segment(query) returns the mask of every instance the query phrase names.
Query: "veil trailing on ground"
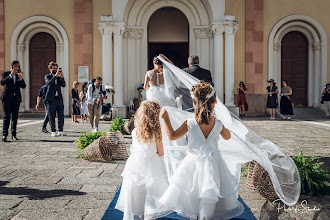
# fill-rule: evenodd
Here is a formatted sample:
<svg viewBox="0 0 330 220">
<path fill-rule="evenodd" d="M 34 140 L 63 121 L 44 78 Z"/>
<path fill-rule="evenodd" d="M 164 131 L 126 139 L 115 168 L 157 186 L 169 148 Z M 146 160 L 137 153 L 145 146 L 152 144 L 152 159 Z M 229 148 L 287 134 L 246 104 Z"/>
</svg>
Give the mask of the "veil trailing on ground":
<svg viewBox="0 0 330 220">
<path fill-rule="evenodd" d="M 290 206 L 296 204 L 299 198 L 301 189 L 299 172 L 293 160 L 279 148 L 269 140 L 264 139 L 245 126 L 235 115 L 231 113 L 217 97 L 217 102 L 214 109 L 215 115 L 231 133 L 231 140 L 225 140 L 220 136 L 218 147 L 232 174 L 239 180 L 241 164 L 254 160 L 256 161 L 268 172 L 274 187 L 275 191 L 283 203 Z M 180 96 L 183 110 L 169 106 L 163 107 L 168 111 L 173 128 L 176 129 L 183 123 L 190 118 L 194 118 L 192 100 L 190 94 L 191 87 L 199 82 L 199 80 L 159 56 L 158 58 L 163 62 L 163 67 L 165 87 L 166 94 L 173 105 Z M 187 154 L 187 135 L 175 141 L 169 140 L 165 132 L 163 120 L 161 120 L 162 132 L 165 155 L 164 157 L 168 174 L 171 177 L 176 169 Z"/>
</svg>

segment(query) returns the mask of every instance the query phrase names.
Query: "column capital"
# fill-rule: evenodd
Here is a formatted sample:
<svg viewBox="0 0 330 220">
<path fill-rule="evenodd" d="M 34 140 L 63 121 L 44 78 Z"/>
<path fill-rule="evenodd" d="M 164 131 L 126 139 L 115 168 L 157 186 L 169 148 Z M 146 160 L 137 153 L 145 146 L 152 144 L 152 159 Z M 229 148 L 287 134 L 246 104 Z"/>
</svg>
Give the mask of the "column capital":
<svg viewBox="0 0 330 220">
<path fill-rule="evenodd" d="M 101 18 L 101 20 L 99 24 L 98 28 L 100 31 L 102 35 L 110 35 L 111 37 L 112 33 L 112 28 L 113 24 L 112 17 L 111 15 L 102 15 Z"/>
<path fill-rule="evenodd" d="M 233 21 L 235 22 L 226 23 L 225 26 L 224 31 L 225 35 L 235 35 L 235 34 L 239 28 L 238 23 L 237 21 Z"/>
<path fill-rule="evenodd" d="M 320 50 L 321 48 L 321 43 L 313 43 L 312 46 L 313 51 Z"/>
<path fill-rule="evenodd" d="M 58 45 L 57 47 L 60 52 L 64 51 L 64 45 Z"/>
<path fill-rule="evenodd" d="M 279 51 L 281 47 L 281 43 L 274 43 L 273 46 L 273 50 L 275 51 Z"/>
<path fill-rule="evenodd" d="M 194 33 L 196 38 L 199 39 L 205 39 L 212 38 L 213 34 L 212 36 L 212 30 L 210 26 L 195 26 L 194 29 Z"/>
<path fill-rule="evenodd" d="M 123 36 L 125 30 L 125 26 L 121 24 L 114 24 L 113 26 L 113 30 L 112 28 L 114 36 Z"/>
<path fill-rule="evenodd" d="M 225 25 L 223 24 L 214 24 L 213 23 L 212 28 L 213 35 L 217 36 L 222 35 L 223 35 L 223 34 L 225 30 Z"/>
<path fill-rule="evenodd" d="M 23 44 L 21 45 L 16 45 L 16 47 L 17 51 L 22 52 L 26 51 L 25 50 L 25 45 Z"/>
<path fill-rule="evenodd" d="M 126 27 L 126 29 L 124 31 L 124 37 L 128 39 L 141 39 L 143 30 L 142 27 Z"/>
</svg>

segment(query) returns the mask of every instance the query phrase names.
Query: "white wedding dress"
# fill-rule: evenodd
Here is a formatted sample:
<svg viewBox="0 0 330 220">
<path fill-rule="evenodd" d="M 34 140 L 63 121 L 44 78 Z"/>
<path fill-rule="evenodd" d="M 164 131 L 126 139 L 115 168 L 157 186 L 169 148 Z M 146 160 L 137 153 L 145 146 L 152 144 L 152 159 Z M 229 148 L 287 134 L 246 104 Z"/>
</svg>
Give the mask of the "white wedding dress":
<svg viewBox="0 0 330 220">
<path fill-rule="evenodd" d="M 136 128 L 132 132 L 132 142 L 130 150 L 131 154 L 126 163 L 124 171 L 122 173 L 123 180 L 119 197 L 115 207 L 117 209 L 124 212 L 123 219 L 127 220 L 138 219 L 138 215 L 144 215 L 146 219 L 153 219 L 165 216 L 172 212 L 159 203 L 159 199 L 168 187 L 168 183 L 166 170 L 163 158 L 158 155 L 155 141 L 148 143 L 140 142 L 137 137 L 136 132 Z"/>
<path fill-rule="evenodd" d="M 154 74 L 150 71 L 147 72 L 149 79 L 149 84 L 150 88 L 146 91 L 146 97 L 148 101 L 155 101 L 159 103 L 161 108 L 165 106 L 173 106 L 174 103 L 172 102 L 171 101 L 166 94 L 164 84 L 160 84 L 159 81 L 159 75 L 164 73 L 154 73 Z M 153 76 L 157 77 L 157 84 L 153 84 L 152 78 L 155 77 Z"/>
<path fill-rule="evenodd" d="M 197 219 L 197 217 L 202 220 L 211 219 L 229 219 L 241 215 L 244 211 L 244 207 L 238 200 L 237 194 L 239 187 L 239 180 L 231 173 L 222 157 L 221 152 L 218 148 L 218 143 L 223 126 L 220 120 L 216 120 L 213 128 L 206 139 L 196 120 L 194 118 L 187 121 L 188 133 L 187 131 L 188 141 L 188 153 L 174 173 L 169 179 L 170 185 L 161 198 L 160 202 L 170 209 L 185 217 L 190 218 Z"/>
</svg>

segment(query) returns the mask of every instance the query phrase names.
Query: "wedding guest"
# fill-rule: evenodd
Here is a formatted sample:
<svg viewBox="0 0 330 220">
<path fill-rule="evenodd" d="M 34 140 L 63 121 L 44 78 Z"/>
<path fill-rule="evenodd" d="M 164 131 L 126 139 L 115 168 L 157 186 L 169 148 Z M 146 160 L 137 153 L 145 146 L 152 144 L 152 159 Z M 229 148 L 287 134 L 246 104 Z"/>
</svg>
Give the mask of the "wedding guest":
<svg viewBox="0 0 330 220">
<path fill-rule="evenodd" d="M 188 58 L 188 65 L 189 67 L 183 69 L 184 71 L 197 78 L 200 80 L 211 83 L 213 85 L 211 73 L 209 70 L 201 68 L 199 65 L 200 61 L 198 56 L 194 54 L 195 55 L 190 55 Z"/>
<path fill-rule="evenodd" d="M 46 128 L 46 127 L 49 122 L 49 116 L 46 105 L 45 96 L 47 89 L 47 85 L 45 85 L 41 87 L 38 94 L 37 101 L 35 109 L 38 111 L 39 110 L 39 106 L 42 99 L 43 100 L 43 104 L 45 109 L 45 115 L 44 120 L 41 131 L 45 133 L 49 133 L 49 132 Z"/>
<path fill-rule="evenodd" d="M 81 99 L 81 122 L 87 122 L 87 117 L 88 111 L 87 107 L 86 98 L 84 95 Z"/>
<path fill-rule="evenodd" d="M 287 120 L 291 120 L 291 115 L 293 115 L 292 102 L 291 103 L 292 88 L 289 86 L 287 81 L 285 80 L 283 80 L 282 83 L 281 93 L 280 110 L 282 115 L 284 115 L 284 120 L 289 119 Z"/>
<path fill-rule="evenodd" d="M 74 81 L 72 87 L 71 91 L 72 101 L 72 122 L 75 123 L 79 123 L 77 119 L 77 115 L 80 115 L 80 103 L 79 99 L 78 90 L 79 83 L 76 81 Z"/>
<path fill-rule="evenodd" d="M 324 105 L 326 114 L 327 117 L 330 118 L 330 83 L 326 84 L 326 87 L 322 93 L 322 101 Z"/>
<path fill-rule="evenodd" d="M 18 140 L 16 136 L 16 132 L 18 116 L 19 107 L 22 100 L 20 89 L 25 89 L 26 85 L 23 76 L 23 72 L 21 72 L 21 67 L 19 61 L 13 61 L 11 64 L 11 70 L 6 72 L 2 73 L 1 85 L 4 86 L 3 90 L 0 97 L 0 100 L 2 100 L 2 105 L 4 113 L 3 120 L 3 132 L 2 141 L 6 142 L 7 140 L 9 125 L 11 119 L 11 128 L 12 140 Z"/>
<path fill-rule="evenodd" d="M 240 116 L 241 117 L 245 116 L 245 111 L 249 110 L 248 109 L 248 104 L 247 104 L 245 92 L 248 89 L 244 86 L 246 85 L 241 81 L 239 84 L 239 88 L 237 88 L 238 93 L 237 100 L 237 104 L 239 108 L 239 112 Z"/>
<path fill-rule="evenodd" d="M 269 84 L 269 86 L 267 88 L 267 102 L 266 107 L 269 109 L 270 113 L 270 120 L 275 120 L 275 112 L 278 105 L 278 100 L 277 96 L 278 92 L 278 86 L 277 88 L 276 84 L 273 79 L 271 79 L 267 81 Z"/>
</svg>

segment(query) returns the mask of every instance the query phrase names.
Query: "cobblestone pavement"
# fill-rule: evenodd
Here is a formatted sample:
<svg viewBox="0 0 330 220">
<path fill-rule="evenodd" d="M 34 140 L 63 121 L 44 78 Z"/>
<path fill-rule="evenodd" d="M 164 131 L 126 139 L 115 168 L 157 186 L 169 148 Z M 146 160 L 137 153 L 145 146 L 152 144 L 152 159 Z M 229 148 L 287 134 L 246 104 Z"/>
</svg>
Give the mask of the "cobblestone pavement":
<svg viewBox="0 0 330 220">
<path fill-rule="evenodd" d="M 68 133 L 68 137 L 50 137 L 50 134 L 40 133 L 42 119 L 34 119 L 20 118 L 17 137 L 21 140 L 14 142 L 0 143 L 0 219 L 94 219 L 101 219 L 110 202 L 121 183 L 121 173 L 124 167 L 124 161 L 116 161 L 108 163 L 89 162 L 83 159 L 75 159 L 77 150 L 73 142 L 77 139 L 81 132 L 90 130 L 90 125 L 86 123 L 72 124 L 70 118 L 65 120 L 64 130 Z M 297 155 L 302 148 L 307 156 L 325 156 L 326 166 L 329 171 L 330 145 L 330 121 L 323 122 L 303 121 L 269 121 L 262 118 L 247 118 L 242 121 L 261 136 L 271 140 L 290 155 Z M 241 177 L 240 195 L 258 219 L 328 219 L 330 215 L 329 197 L 301 197 L 294 210 L 278 211 L 276 206 L 266 201 L 256 192 L 245 187 L 245 177 Z M 300 204 L 304 199 L 308 201 L 308 206 L 320 208 L 320 211 L 309 211 L 304 213 Z M 109 127 L 109 122 L 101 122 L 100 130 L 107 131 Z M 2 119 L 0 124 L 2 128 Z"/>
</svg>

